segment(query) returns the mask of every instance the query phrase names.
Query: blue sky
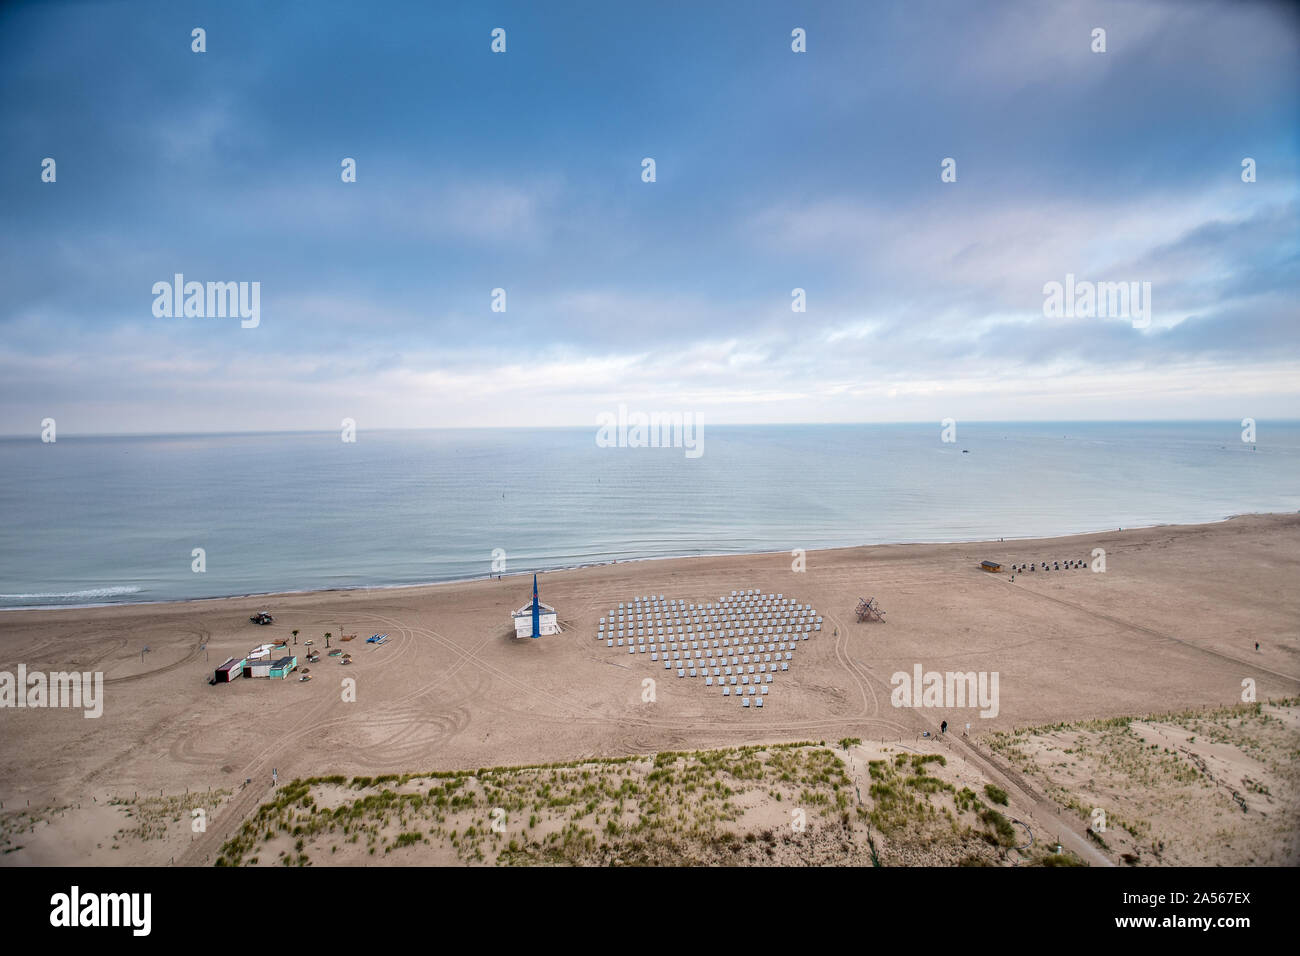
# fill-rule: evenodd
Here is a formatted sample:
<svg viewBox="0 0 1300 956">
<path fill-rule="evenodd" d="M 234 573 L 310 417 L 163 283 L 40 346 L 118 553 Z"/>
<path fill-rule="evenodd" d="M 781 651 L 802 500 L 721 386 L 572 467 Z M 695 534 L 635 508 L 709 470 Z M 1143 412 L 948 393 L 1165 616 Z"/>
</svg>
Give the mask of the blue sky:
<svg viewBox="0 0 1300 956">
<path fill-rule="evenodd" d="M 336 429 L 344 416 L 365 427 L 588 425 L 621 403 L 645 411 L 692 411 L 708 422 L 1300 417 L 1300 168 L 1300 22 L 1293 6 L 1258 3 L 818 3 L 13 4 L 0 9 L 0 278 L 0 434 L 36 434 L 47 416 L 65 433 Z M 228 318 L 155 318 L 151 286 L 180 272 L 189 280 L 261 282 L 261 325 L 251 330 Z M 1126 318 L 1046 318 L 1042 286 L 1069 274 L 1092 281 L 1151 282 L 1152 326 L 1136 330 Z M 357 183 L 340 181 L 342 158 L 356 158 Z M 944 157 L 957 160 L 957 182 L 939 181 Z M 791 52 L 793 28 L 807 30 L 807 53 Z M 191 52 L 192 28 L 206 29 L 207 52 Z M 641 182 L 642 158 L 656 159 L 657 182 Z M 1241 182 L 1242 158 L 1257 161 L 1257 182 Z M 57 160 L 57 182 L 41 182 L 43 158 Z M 807 312 L 791 312 L 793 288 L 806 289 Z M 506 53 L 490 51 L 494 27 L 506 29 Z M 1106 53 L 1091 52 L 1093 28 L 1106 29 Z M 489 308 L 496 287 L 507 290 L 507 312 Z"/>
</svg>

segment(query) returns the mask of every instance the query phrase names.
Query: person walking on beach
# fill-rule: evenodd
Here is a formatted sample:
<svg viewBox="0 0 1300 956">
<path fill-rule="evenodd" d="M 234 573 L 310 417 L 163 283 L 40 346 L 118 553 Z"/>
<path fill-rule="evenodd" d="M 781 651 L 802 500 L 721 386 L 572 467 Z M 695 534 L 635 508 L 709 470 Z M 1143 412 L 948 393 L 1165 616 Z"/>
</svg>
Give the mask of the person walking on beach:
<svg viewBox="0 0 1300 956">
<path fill-rule="evenodd" d="M 941 733 L 946 734 L 947 723 L 945 719 L 945 721 L 941 722 Z"/>
<path fill-rule="evenodd" d="M 1260 647 L 1259 642 L 1255 642 L 1255 648 L 1256 652 L 1258 652 Z"/>
</svg>

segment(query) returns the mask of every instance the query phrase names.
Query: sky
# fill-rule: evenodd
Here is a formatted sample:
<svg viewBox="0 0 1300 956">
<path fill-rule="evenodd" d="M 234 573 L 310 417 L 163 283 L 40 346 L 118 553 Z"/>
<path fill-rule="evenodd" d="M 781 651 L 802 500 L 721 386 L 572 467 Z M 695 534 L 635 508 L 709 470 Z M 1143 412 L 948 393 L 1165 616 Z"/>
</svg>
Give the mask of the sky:
<svg viewBox="0 0 1300 956">
<path fill-rule="evenodd" d="M 603 411 L 688 412 L 709 423 L 1300 417 L 1300 15 L 1294 5 L 1245 2 L 908 2 L 168 3 L 43 3 L 0 6 L 0 435 L 38 435 L 46 417 L 64 434 L 338 429 L 345 417 L 365 428 L 593 425 Z M 155 282 L 259 282 L 259 324 L 245 329 L 237 317 L 155 316 Z M 1149 287 L 1150 324 L 1121 315 L 1048 315 L 1044 287 L 1067 278 Z M 356 160 L 356 182 L 343 182 L 343 159 Z M 1255 182 L 1243 182 L 1243 159 L 1254 159 Z M 505 30 L 505 52 L 492 51 L 495 28 Z"/>
</svg>

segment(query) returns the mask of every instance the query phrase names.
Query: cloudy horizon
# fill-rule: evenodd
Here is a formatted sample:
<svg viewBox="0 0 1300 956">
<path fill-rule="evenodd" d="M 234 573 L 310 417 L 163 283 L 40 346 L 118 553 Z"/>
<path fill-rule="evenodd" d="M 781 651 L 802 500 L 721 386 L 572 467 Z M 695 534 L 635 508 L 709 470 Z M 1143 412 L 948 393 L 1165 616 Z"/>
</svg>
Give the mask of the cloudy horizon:
<svg viewBox="0 0 1300 956">
<path fill-rule="evenodd" d="M 5 302 L 0 314 L 0 435 L 35 435 L 50 416 L 63 434 L 336 430 L 344 417 L 364 428 L 586 426 L 616 407 L 696 413 L 707 424 L 1300 418 L 1300 167 L 1300 17 L 1284 4 L 1148 3 L 919 3 L 715 6 L 404 6 L 384 18 L 341 4 L 19 4 L 0 9 L 0 116 L 11 147 L 1 155 Z M 155 286 L 179 273 L 188 281 L 259 283 L 260 319 L 157 316 Z M 1124 316 L 1048 316 L 1045 286 L 1078 281 L 1149 287 L 1149 324 Z M 491 51 L 493 28 L 506 30 L 506 52 Z M 806 53 L 791 50 L 793 29 L 806 30 Z M 41 181 L 44 158 L 56 160 L 55 182 Z M 356 160 L 356 182 L 341 177 L 344 158 Z M 193 29 L 205 30 L 205 52 L 192 51 Z M 644 158 L 654 158 L 655 181 L 643 182 Z"/>
</svg>

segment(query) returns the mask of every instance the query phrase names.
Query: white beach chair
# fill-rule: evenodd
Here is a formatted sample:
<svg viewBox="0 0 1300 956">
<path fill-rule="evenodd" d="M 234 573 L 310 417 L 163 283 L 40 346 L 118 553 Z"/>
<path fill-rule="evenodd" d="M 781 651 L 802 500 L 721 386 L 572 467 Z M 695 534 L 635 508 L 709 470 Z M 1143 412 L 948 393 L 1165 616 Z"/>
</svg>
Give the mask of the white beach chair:
<svg viewBox="0 0 1300 956">
<path fill-rule="evenodd" d="M 750 707 L 750 702 L 748 698 L 742 698 L 742 706 L 746 708 Z"/>
<path fill-rule="evenodd" d="M 762 697 L 757 698 L 755 702 L 756 706 L 760 708 L 763 707 L 764 701 Z"/>
</svg>

